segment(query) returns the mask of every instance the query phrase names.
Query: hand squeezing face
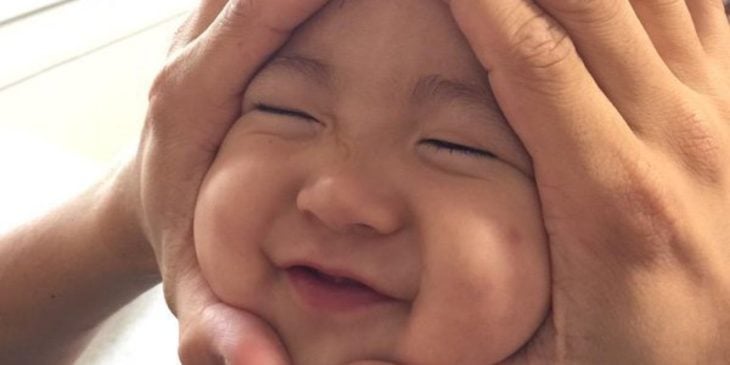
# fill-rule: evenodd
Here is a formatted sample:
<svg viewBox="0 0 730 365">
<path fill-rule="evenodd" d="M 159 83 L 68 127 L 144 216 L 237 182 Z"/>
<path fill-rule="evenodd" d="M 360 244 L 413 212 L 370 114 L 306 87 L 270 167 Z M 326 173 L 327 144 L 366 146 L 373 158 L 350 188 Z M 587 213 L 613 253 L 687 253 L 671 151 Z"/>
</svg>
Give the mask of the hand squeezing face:
<svg viewBox="0 0 730 365">
<path fill-rule="evenodd" d="M 727 345 L 730 297 L 730 226 L 726 217 L 730 216 L 730 53 L 730 27 L 720 0 L 650 1 L 598 0 L 594 1 L 530 0 L 483 1 L 455 0 L 448 2 L 456 19 L 487 71 L 500 106 L 532 157 L 551 253 L 552 285 L 552 316 L 532 343 L 513 360 L 514 364 L 533 359 L 562 363 L 724 363 L 730 358 Z"/>
</svg>

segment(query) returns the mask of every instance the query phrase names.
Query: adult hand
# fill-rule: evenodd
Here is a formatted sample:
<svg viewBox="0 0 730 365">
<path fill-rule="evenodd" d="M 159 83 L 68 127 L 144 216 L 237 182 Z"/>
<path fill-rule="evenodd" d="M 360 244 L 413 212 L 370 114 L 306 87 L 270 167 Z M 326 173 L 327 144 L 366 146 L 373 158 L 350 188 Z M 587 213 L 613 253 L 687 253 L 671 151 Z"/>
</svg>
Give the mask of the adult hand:
<svg viewBox="0 0 730 365">
<path fill-rule="evenodd" d="M 508 362 L 643 364 L 730 362 L 730 222 L 730 46 L 730 29 L 721 0 L 628 1 L 622 0 L 567 1 L 563 0 L 450 0 L 452 12 L 490 76 L 492 88 L 508 120 L 533 158 L 535 174 L 550 242 L 553 287 L 551 315 L 534 339 Z"/>
<path fill-rule="evenodd" d="M 180 321 L 181 355 L 183 363 L 206 364 L 222 362 L 224 357 L 229 363 L 262 364 L 278 364 L 286 362 L 286 354 L 271 330 L 254 317 L 227 307 L 215 297 L 200 273 L 193 246 L 192 220 L 198 189 L 227 131 L 240 114 L 242 94 L 249 80 L 270 55 L 286 41 L 290 32 L 324 4 L 327 0 L 202 0 L 200 6 L 178 32 L 169 62 L 157 78 L 150 93 L 150 106 L 137 159 L 128 172 L 135 183 L 129 190 L 139 192 L 140 218 L 148 239 L 152 244 L 163 278 L 165 295 L 169 305 Z"/>
</svg>

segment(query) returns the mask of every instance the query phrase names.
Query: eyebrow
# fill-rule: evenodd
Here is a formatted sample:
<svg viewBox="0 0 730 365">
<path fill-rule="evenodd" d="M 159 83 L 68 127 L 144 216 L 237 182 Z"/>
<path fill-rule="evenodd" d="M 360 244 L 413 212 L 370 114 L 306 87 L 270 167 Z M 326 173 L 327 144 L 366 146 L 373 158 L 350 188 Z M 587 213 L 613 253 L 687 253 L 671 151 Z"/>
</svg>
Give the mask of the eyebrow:
<svg viewBox="0 0 730 365">
<path fill-rule="evenodd" d="M 454 102 L 464 102 L 481 108 L 487 110 L 492 117 L 503 119 L 501 112 L 486 80 L 468 81 L 456 80 L 447 78 L 439 74 L 432 74 L 420 78 L 413 89 L 411 97 L 414 102 L 419 103 L 431 98 L 447 103 Z"/>
<path fill-rule="evenodd" d="M 287 71 L 291 71 L 302 74 L 319 83 L 324 86 L 329 87 L 331 83 L 332 67 L 321 61 L 299 55 L 278 55 L 265 66 L 268 68 L 279 68 Z"/>
<path fill-rule="evenodd" d="M 439 74 L 432 74 L 421 77 L 416 83 L 411 93 L 411 100 L 416 103 L 422 103 L 429 99 L 435 99 L 446 103 L 459 102 L 476 106 L 488 112 L 489 116 L 505 121 L 502 113 L 492 93 L 491 88 L 485 78 L 474 81 L 468 81 L 451 79 Z M 273 68 L 278 68 L 302 74 L 325 87 L 331 88 L 333 67 L 322 61 L 296 54 L 278 55 L 269 62 L 268 67 Z"/>
</svg>

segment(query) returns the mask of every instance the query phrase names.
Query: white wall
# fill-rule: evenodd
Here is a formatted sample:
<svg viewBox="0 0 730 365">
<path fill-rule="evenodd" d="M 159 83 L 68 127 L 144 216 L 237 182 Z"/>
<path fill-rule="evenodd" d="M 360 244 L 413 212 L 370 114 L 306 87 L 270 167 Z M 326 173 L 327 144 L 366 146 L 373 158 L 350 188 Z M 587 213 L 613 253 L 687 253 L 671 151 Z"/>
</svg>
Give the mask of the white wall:
<svg viewBox="0 0 730 365">
<path fill-rule="evenodd" d="M 147 107 L 147 90 L 152 79 L 163 63 L 171 36 L 194 0 L 75 0 L 42 13 L 0 26 L 0 232 L 67 199 L 103 173 L 136 141 Z M 78 365 L 177 364 L 177 324 L 166 308 L 159 288 L 155 288 L 113 317 L 79 361 Z M 0 23 L 4 20 L 50 0 L 0 1 Z"/>
</svg>

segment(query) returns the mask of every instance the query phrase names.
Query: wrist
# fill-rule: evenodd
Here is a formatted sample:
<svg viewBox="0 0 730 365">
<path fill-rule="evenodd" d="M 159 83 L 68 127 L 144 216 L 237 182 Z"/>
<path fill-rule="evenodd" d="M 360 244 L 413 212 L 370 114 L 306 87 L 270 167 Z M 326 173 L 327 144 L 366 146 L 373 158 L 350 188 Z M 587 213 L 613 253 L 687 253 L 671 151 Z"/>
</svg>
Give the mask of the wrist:
<svg viewBox="0 0 730 365">
<path fill-rule="evenodd" d="M 0 300 L 0 363 L 57 363 L 66 357 L 73 358 L 101 321 L 160 281 L 154 256 L 136 217 L 132 186 L 125 167 L 115 171 L 83 194 L 72 199 L 47 214 L 0 237 Z"/>
<path fill-rule="evenodd" d="M 141 206 L 137 173 L 132 163 L 125 163 L 111 173 L 110 177 L 93 189 L 93 196 L 99 214 L 94 215 L 95 222 L 90 226 L 96 227 L 98 237 L 102 238 L 101 242 L 109 249 L 110 256 L 116 265 L 122 272 L 141 280 L 160 281 L 159 269 L 154 252 L 145 231 L 141 214 Z"/>
</svg>

